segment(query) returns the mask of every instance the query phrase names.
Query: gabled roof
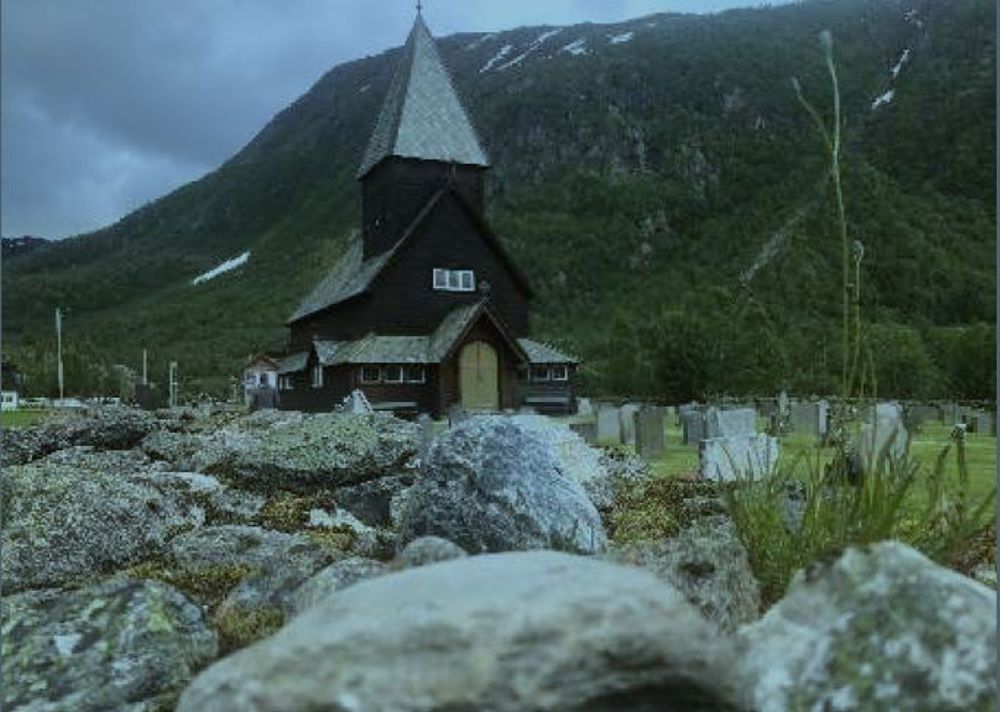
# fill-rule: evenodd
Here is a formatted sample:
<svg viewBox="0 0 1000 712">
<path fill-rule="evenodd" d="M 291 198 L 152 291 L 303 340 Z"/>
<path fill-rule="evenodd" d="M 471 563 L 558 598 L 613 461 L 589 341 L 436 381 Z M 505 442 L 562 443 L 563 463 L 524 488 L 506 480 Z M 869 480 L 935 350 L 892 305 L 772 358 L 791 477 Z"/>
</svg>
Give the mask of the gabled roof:
<svg viewBox="0 0 1000 712">
<path fill-rule="evenodd" d="M 346 252 L 300 305 L 288 321 L 290 323 L 316 312 L 356 296 L 364 291 L 372 279 L 381 269 L 391 252 L 391 250 L 367 260 L 363 260 L 363 242 L 359 235 L 349 241 Z"/>
<path fill-rule="evenodd" d="M 286 323 L 290 324 L 305 317 L 353 298 L 367 291 L 385 267 L 389 265 L 416 232 L 418 228 L 446 194 L 452 196 L 468 215 L 490 248 L 494 251 L 529 297 L 534 295 L 526 278 L 506 252 L 499 239 L 492 231 L 487 223 L 458 191 L 449 186 L 436 191 L 419 212 L 391 249 L 367 260 L 363 260 L 363 238 L 359 235 L 354 236 L 349 243 L 345 253 L 302 303 Z"/>
<path fill-rule="evenodd" d="M 562 353 L 550 345 L 525 338 L 521 338 L 517 340 L 526 353 L 531 364 L 577 364 L 580 362 L 579 358 Z"/>
<path fill-rule="evenodd" d="M 486 316 L 493 323 L 517 356 L 528 362 L 528 356 L 519 341 L 510 337 L 507 329 L 493 314 L 484 301 L 459 307 L 448 313 L 436 330 L 430 336 L 387 336 L 371 333 L 355 341 L 313 340 L 313 348 L 322 366 L 333 366 L 349 364 L 436 364 L 446 359 L 480 316 Z M 287 357 L 282 363 L 279 374 L 306 369 L 309 351 Z"/>
<path fill-rule="evenodd" d="M 302 371 L 306 368 L 308 362 L 309 352 L 305 351 L 286 356 L 279 364 L 278 373 L 282 375 L 290 373 Z"/>
<path fill-rule="evenodd" d="M 373 132 L 356 176 L 362 178 L 383 159 L 391 156 L 488 166 L 488 159 L 443 63 L 428 29 L 419 13 L 404 48 L 401 62 L 391 83 Z"/>
</svg>

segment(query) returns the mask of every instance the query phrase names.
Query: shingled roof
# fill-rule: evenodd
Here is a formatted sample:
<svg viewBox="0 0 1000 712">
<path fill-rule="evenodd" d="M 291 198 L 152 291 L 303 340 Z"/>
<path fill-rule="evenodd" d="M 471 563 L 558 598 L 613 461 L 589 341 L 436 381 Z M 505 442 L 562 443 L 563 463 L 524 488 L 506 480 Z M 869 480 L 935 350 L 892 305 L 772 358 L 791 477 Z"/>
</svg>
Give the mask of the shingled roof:
<svg viewBox="0 0 1000 712">
<path fill-rule="evenodd" d="M 335 366 L 349 364 L 434 364 L 441 363 L 474 322 L 483 314 L 494 322 L 502 335 L 507 334 L 486 304 L 481 301 L 473 304 L 460 306 L 448 313 L 434 332 L 428 336 L 388 336 L 371 333 L 354 341 L 313 340 L 313 345 L 318 361 L 324 366 Z M 279 374 L 304 370 L 307 364 L 308 352 L 291 355 L 283 361 Z M 508 343 L 518 357 L 528 359 L 523 339 L 510 339 Z M 554 361 L 561 363 L 573 361 L 564 357 Z"/>
<path fill-rule="evenodd" d="M 391 156 L 488 166 L 488 160 L 422 17 L 418 14 L 404 49 L 402 60 L 391 83 L 374 130 L 356 176 L 362 178 L 383 159 Z"/>
</svg>

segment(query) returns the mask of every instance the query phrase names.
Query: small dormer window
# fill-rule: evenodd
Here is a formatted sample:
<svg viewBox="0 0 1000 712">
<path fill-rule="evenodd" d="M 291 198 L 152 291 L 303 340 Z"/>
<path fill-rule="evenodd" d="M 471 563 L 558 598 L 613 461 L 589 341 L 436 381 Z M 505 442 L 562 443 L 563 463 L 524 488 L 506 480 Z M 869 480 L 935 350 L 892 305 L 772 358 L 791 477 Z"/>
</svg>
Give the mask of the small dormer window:
<svg viewBox="0 0 1000 712">
<path fill-rule="evenodd" d="M 433 269 L 433 289 L 441 291 L 468 292 L 475 292 L 475 279 L 473 270 L 463 270 Z"/>
</svg>

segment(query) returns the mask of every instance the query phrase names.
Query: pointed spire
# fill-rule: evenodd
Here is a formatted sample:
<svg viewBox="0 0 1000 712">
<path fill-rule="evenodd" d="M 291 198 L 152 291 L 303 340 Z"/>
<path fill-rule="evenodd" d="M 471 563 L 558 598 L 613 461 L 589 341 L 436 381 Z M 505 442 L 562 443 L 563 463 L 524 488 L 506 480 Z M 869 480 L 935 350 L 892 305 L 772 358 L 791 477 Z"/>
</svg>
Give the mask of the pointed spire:
<svg viewBox="0 0 1000 712">
<path fill-rule="evenodd" d="M 487 167 L 488 160 L 422 17 L 420 3 L 415 21 L 403 51 L 402 59 L 390 86 L 358 172 L 358 178 L 363 177 L 383 159 L 392 156 L 449 162 Z"/>
</svg>

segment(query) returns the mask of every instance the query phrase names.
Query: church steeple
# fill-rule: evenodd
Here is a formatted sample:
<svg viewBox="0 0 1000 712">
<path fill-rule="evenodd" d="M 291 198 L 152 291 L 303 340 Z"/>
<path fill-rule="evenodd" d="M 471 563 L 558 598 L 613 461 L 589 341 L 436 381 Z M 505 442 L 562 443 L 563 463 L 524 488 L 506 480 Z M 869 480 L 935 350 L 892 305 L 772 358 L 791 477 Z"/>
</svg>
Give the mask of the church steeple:
<svg viewBox="0 0 1000 712">
<path fill-rule="evenodd" d="M 436 45 L 422 17 L 419 2 L 415 21 L 406 43 L 401 61 L 386 96 L 374 130 L 359 168 L 358 178 L 363 178 L 379 163 L 389 157 L 436 161 L 488 168 L 489 162 L 438 52 Z"/>
</svg>

